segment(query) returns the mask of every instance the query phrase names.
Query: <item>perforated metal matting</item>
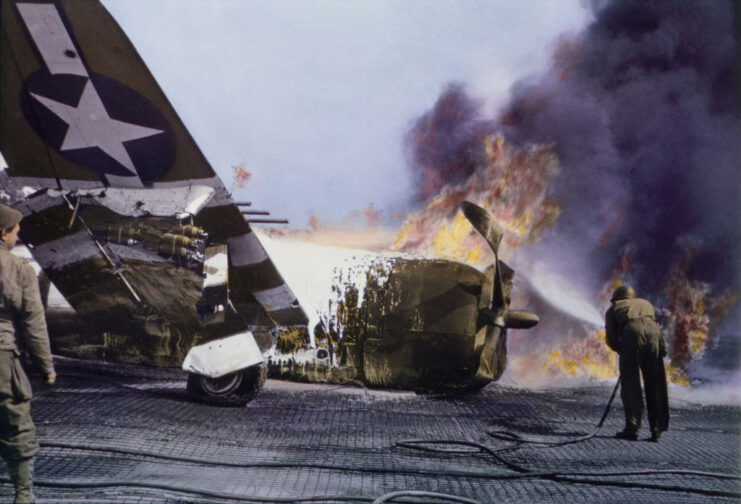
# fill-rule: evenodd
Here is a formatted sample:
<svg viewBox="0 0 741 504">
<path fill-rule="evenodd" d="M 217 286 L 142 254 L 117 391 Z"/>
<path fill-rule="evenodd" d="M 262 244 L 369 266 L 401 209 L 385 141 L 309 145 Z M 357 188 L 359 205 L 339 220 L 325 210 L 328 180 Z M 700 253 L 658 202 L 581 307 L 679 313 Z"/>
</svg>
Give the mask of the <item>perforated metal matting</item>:
<svg viewBox="0 0 741 504">
<path fill-rule="evenodd" d="M 493 438 L 488 432 L 505 430 L 534 441 L 567 441 L 593 431 L 609 398 L 611 386 L 534 391 L 492 384 L 477 393 L 455 396 L 436 396 L 331 385 L 303 384 L 269 380 L 258 398 L 243 408 L 214 407 L 190 401 L 185 394 L 185 374 L 180 371 L 57 359 L 58 386 L 47 390 L 35 379 L 33 412 L 42 447 L 35 461 L 35 492 L 38 502 L 161 503 L 292 502 L 457 502 L 427 495 L 386 495 L 392 492 L 421 491 L 449 495 L 484 503 L 652 502 L 657 503 L 740 502 L 741 484 L 735 479 L 656 472 L 686 470 L 739 475 L 741 408 L 730 406 L 705 406 L 671 399 L 671 427 L 658 444 L 641 439 L 635 442 L 616 440 L 613 434 L 622 427 L 622 411 L 618 397 L 603 429 L 590 440 L 556 447 Z M 408 440 L 468 441 L 472 444 L 425 443 L 422 450 L 396 444 Z M 13 494 L 3 462 L 0 501 L 10 501 Z M 595 473 L 600 476 L 563 475 L 573 473 Z M 634 471 L 632 475 L 613 474 Z"/>
</svg>

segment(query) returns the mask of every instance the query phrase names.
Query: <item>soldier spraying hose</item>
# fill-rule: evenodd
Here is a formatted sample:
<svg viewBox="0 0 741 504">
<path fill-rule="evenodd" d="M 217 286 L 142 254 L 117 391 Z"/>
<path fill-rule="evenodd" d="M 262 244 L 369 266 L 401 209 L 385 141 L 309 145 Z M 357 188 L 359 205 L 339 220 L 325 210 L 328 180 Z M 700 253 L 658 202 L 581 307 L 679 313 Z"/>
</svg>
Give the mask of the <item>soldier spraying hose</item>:
<svg viewBox="0 0 741 504">
<path fill-rule="evenodd" d="M 20 212 L 0 203 L 0 454 L 6 462 L 10 477 L 14 484 L 16 493 L 14 503 L 34 502 L 31 487 L 32 457 L 39 451 L 35 428 L 31 416 L 31 387 L 19 359 L 21 348 L 26 348 L 33 356 L 45 375 L 45 384 L 52 385 L 56 378 L 52 361 L 44 311 L 33 267 L 9 252 L 17 240 L 22 216 Z"/>
<path fill-rule="evenodd" d="M 651 441 L 658 442 L 661 433 L 667 430 L 669 421 L 667 386 L 663 358 L 666 354 L 666 347 L 656 322 L 654 309 L 650 302 L 636 297 L 635 291 L 629 286 L 620 286 L 615 290 L 611 299 L 612 304 L 606 314 L 606 339 L 608 346 L 619 354 L 621 397 L 625 412 L 625 429 L 615 434 L 618 439 L 636 440 L 641 423 L 643 410 L 643 398 L 641 390 L 641 374 L 643 378 L 648 418 L 651 431 Z"/>
</svg>

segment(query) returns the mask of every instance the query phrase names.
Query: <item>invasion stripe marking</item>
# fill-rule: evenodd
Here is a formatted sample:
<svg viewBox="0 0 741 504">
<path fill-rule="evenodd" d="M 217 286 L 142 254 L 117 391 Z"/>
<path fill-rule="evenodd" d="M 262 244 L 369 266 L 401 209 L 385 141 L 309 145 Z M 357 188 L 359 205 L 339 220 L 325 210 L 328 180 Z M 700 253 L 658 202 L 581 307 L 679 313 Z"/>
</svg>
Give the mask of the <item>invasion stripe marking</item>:
<svg viewBox="0 0 741 504">
<path fill-rule="evenodd" d="M 84 65 L 78 55 L 75 47 L 54 4 L 19 3 L 17 6 L 25 24 L 51 74 L 69 74 L 87 77 L 88 73 Z"/>
<path fill-rule="evenodd" d="M 233 266 L 230 269 L 230 279 L 234 282 L 233 286 L 235 289 L 238 287 L 246 292 L 252 293 L 265 291 L 279 287 L 285 283 L 282 277 L 271 260 L 267 258 L 263 262 L 239 267 Z"/>
<path fill-rule="evenodd" d="M 295 295 L 285 283 L 277 287 L 263 291 L 257 292 L 252 292 L 253 295 L 268 312 L 298 306 Z"/>
<path fill-rule="evenodd" d="M 299 326 L 302 325 L 306 326 L 309 322 L 308 318 L 302 309 L 297 307 L 288 308 L 269 312 L 270 317 L 280 326 L 290 326 L 295 325 Z"/>
<path fill-rule="evenodd" d="M 268 255 L 254 233 L 251 232 L 237 237 L 231 238 L 227 240 L 229 253 L 232 265 L 237 267 L 250 265 L 260 263 L 268 259 Z"/>
</svg>

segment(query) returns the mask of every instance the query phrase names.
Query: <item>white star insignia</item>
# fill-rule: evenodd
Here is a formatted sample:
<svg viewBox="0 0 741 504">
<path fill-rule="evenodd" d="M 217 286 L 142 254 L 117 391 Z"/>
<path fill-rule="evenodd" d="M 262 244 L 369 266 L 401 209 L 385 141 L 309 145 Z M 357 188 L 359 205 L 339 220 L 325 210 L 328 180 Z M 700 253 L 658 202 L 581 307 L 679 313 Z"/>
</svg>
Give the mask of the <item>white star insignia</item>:
<svg viewBox="0 0 741 504">
<path fill-rule="evenodd" d="M 76 107 L 68 105 L 34 93 L 29 93 L 39 102 L 68 124 L 68 129 L 59 151 L 97 147 L 128 169 L 135 175 L 136 170 L 132 161 L 123 144 L 124 142 L 156 135 L 164 131 L 111 119 L 91 81 L 88 81 Z"/>
</svg>

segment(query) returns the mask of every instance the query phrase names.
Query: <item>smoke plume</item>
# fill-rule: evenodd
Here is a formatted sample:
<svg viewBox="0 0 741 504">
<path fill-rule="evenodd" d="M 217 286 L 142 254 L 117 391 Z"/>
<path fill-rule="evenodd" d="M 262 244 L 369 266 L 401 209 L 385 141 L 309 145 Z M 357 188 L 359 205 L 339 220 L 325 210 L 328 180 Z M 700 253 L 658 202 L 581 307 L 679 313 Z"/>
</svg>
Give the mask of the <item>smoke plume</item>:
<svg viewBox="0 0 741 504">
<path fill-rule="evenodd" d="M 444 188 L 469 180 L 486 165 L 486 135 L 501 134 L 512 147 L 526 151 L 536 145 L 551 145 L 560 160 L 560 172 L 550 181 L 543 197 L 561 208 L 557 219 L 536 244 L 518 250 L 517 255 L 543 264 L 593 294 L 595 303 L 603 309 L 613 288 L 620 282 L 629 283 L 656 305 L 672 352 L 672 363 L 681 368 L 704 351 L 706 341 L 738 299 L 741 276 L 741 207 L 739 203 L 741 184 L 741 125 L 738 33 L 739 3 L 728 0 L 592 0 L 593 21 L 580 34 L 559 40 L 549 71 L 522 80 L 513 87 L 510 100 L 491 119 L 460 84 L 447 87 L 432 110 L 417 121 L 407 137 L 410 163 L 421 182 L 419 197 L 422 201 Z"/>
<path fill-rule="evenodd" d="M 481 103 L 468 96 L 460 84 L 451 84 L 442 94 L 432 110 L 418 119 L 408 134 L 406 139 L 410 163 L 417 168 L 418 198 L 421 202 L 436 194 L 446 185 L 459 182 L 473 173 L 476 168 L 485 136 L 493 131 L 493 123 L 482 118 Z"/>
<path fill-rule="evenodd" d="M 634 246 L 635 281 L 642 290 L 657 294 L 671 266 L 690 243 L 699 243 L 702 251 L 695 261 L 695 279 L 726 287 L 739 273 L 738 204 L 740 182 L 738 86 L 738 42 L 734 36 L 734 13 L 730 2 L 666 1 L 652 2 L 627 1 L 593 2 L 595 20 L 564 59 L 554 59 L 555 72 L 538 82 L 520 85 L 501 119 L 507 137 L 516 142 L 554 141 L 565 170 L 552 189 L 564 203 L 564 211 L 556 230 L 560 237 L 594 246 L 605 245 L 604 250 L 594 250 L 603 274 L 619 249 Z M 595 241 L 604 235 L 604 214 L 623 221 L 618 232 L 606 242 Z"/>
<path fill-rule="evenodd" d="M 592 1 L 594 20 L 578 37 L 562 40 L 554 54 L 550 73 L 519 82 L 512 91 L 512 97 L 497 119 L 489 122 L 459 85 L 447 89 L 431 112 L 419 120 L 410 134 L 413 165 L 421 178 L 430 177 L 436 189 L 473 170 L 471 161 L 482 148 L 481 138 L 495 128 L 509 141 L 521 146 L 553 142 L 562 164 L 562 173 L 550 184 L 548 196 L 564 205 L 562 215 L 540 246 L 559 259 L 566 273 L 591 282 L 594 289 L 610 275 L 620 254 L 630 247 L 634 262 L 630 280 L 647 295 L 658 296 L 673 262 L 690 246 L 700 246 L 692 271 L 693 279 L 711 283 L 718 289 L 726 289 L 738 278 L 741 255 L 739 245 L 740 129 L 738 101 L 738 41 L 734 32 L 736 13 L 731 1 L 662 0 L 648 3 L 638 0 Z M 429 188 L 424 185 L 420 197 L 427 197 Z"/>
</svg>

